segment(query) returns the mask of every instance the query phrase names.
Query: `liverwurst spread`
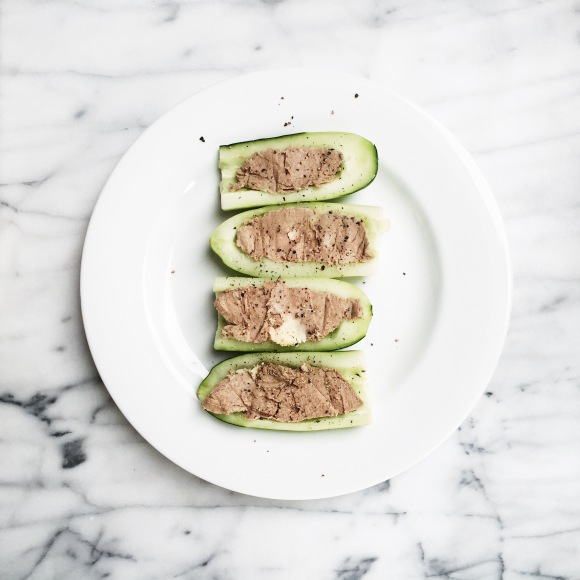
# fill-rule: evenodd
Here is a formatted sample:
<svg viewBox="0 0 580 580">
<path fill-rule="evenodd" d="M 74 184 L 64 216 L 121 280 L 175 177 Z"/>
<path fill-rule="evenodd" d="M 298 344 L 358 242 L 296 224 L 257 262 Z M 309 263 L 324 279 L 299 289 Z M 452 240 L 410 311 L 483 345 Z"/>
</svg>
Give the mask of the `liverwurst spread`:
<svg viewBox="0 0 580 580">
<path fill-rule="evenodd" d="M 244 252 L 256 260 L 264 258 L 285 262 L 321 262 L 327 264 L 342 264 L 364 262 L 372 258 L 368 248 L 369 244 L 364 222 L 356 217 L 332 211 L 321 213 L 308 208 L 293 207 L 271 211 L 247 221 L 238 228 L 236 235 L 236 245 Z"/>
<path fill-rule="evenodd" d="M 264 282 L 262 287 L 248 286 L 238 289 L 227 290 L 219 294 L 214 303 L 217 310 L 227 323 L 222 330 L 222 336 L 245 342 L 260 343 L 270 340 L 282 346 L 296 345 L 308 341 L 318 341 L 334 331 L 343 320 L 350 320 L 362 317 L 363 312 L 359 300 L 340 297 L 332 294 L 304 288 L 289 287 L 282 281 Z"/>
<path fill-rule="evenodd" d="M 334 149 L 329 148 L 291 147 L 282 150 L 268 149 L 255 153 L 243 163 L 236 173 L 237 181 L 229 187 L 233 192 L 243 188 L 274 193 L 287 193 L 301 190 L 311 186 L 319 186 L 333 180 L 340 169 L 343 159 L 342 153 Z"/>
<path fill-rule="evenodd" d="M 299 368 L 294 368 L 266 363 L 251 369 L 241 369 L 231 373 L 217 384 L 202 404 L 207 411 L 217 414 L 228 414 L 236 412 L 243 412 L 246 419 L 264 418 L 282 422 L 296 422 L 310 419 L 335 416 L 350 412 L 360 407 L 363 403 L 349 383 L 336 370 L 303 365 Z"/>
</svg>

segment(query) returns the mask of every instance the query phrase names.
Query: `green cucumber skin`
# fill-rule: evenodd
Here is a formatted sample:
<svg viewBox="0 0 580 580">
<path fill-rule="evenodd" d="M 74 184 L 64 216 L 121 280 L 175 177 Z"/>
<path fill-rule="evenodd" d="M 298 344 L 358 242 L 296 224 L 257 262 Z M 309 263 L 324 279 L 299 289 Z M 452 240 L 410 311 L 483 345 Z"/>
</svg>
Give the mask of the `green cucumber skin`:
<svg viewBox="0 0 580 580">
<path fill-rule="evenodd" d="M 221 206 L 223 210 L 230 210 L 289 203 L 327 200 L 351 194 L 366 187 L 375 179 L 378 169 L 378 155 L 375 145 L 363 137 L 352 133 L 330 132 L 300 133 L 224 145 L 219 148 L 219 167 L 221 171 L 220 192 Z M 290 146 L 306 146 L 334 148 L 344 154 L 344 168 L 335 180 L 317 187 L 311 187 L 295 192 L 280 194 L 244 189 L 231 192 L 230 187 L 235 181 L 235 173 L 252 154 L 268 148 L 282 149 Z"/>
<path fill-rule="evenodd" d="M 329 265 L 316 262 L 302 262 L 298 263 L 278 262 L 265 258 L 259 261 L 255 260 L 238 248 L 235 241 L 237 228 L 252 218 L 282 208 L 276 207 L 265 207 L 249 210 L 232 216 L 215 229 L 210 238 L 210 247 L 221 258 L 225 265 L 238 272 L 256 277 L 269 279 L 297 277 L 313 277 L 336 278 L 366 276 L 374 274 L 378 267 L 378 248 L 381 235 L 388 227 L 388 221 L 382 218 L 382 207 L 318 202 L 293 204 L 285 206 L 310 209 L 321 212 L 331 211 L 353 216 L 363 220 L 369 240 L 369 250 L 374 257 L 367 262 L 338 265 Z"/>
<path fill-rule="evenodd" d="M 299 431 L 304 432 L 356 427 L 370 424 L 372 417 L 366 390 L 364 352 L 356 351 L 331 352 L 255 353 L 242 355 L 228 359 L 214 366 L 198 388 L 197 397 L 202 403 L 217 383 L 226 377 L 230 371 L 245 368 L 253 368 L 261 363 L 281 364 L 297 368 L 306 363 L 314 366 L 336 369 L 352 385 L 358 395 L 363 401 L 363 406 L 353 412 L 335 417 L 312 419 L 295 423 L 284 423 L 266 419 L 245 419 L 242 413 L 234 413 L 227 415 L 209 413 L 224 422 L 242 427 L 283 431 Z"/>
<path fill-rule="evenodd" d="M 344 298 L 353 298 L 359 300 L 363 309 L 363 317 L 353 320 L 343 321 L 337 329 L 319 341 L 310 341 L 294 346 L 282 346 L 270 341 L 259 343 L 244 342 L 221 337 L 221 332 L 226 323 L 224 319 L 218 313 L 218 324 L 214 342 L 214 349 L 219 351 L 238 352 L 289 352 L 314 350 L 319 351 L 331 351 L 345 348 L 358 342 L 364 338 L 372 318 L 372 306 L 368 297 L 360 288 L 341 280 L 311 278 L 292 278 L 283 280 L 289 287 L 303 287 L 334 294 Z M 262 286 L 267 279 L 229 277 L 221 277 L 215 279 L 214 286 L 216 297 L 222 292 L 226 290 L 250 286 Z"/>
</svg>

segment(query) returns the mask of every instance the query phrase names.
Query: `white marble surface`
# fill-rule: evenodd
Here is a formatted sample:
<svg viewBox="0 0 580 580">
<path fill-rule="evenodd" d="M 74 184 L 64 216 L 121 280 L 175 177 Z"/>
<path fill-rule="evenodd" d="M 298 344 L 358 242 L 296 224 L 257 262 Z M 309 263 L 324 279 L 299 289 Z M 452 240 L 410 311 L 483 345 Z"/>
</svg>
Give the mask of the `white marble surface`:
<svg viewBox="0 0 580 580">
<path fill-rule="evenodd" d="M 580 89 L 580 4 L 572 1 L 493 0 L 316 2 L 282 1 L 5 0 L 0 5 L 1 126 L 0 159 L 0 577 L 4 579 L 151 579 L 155 578 L 355 580 L 439 578 L 460 579 L 580 578 Z M 115 408 L 98 376 L 86 345 L 79 308 L 78 283 L 81 248 L 91 211 L 112 168 L 137 136 L 165 110 L 195 91 L 242 72 L 283 66 L 315 66 L 351 72 L 376 80 L 416 101 L 452 130 L 474 156 L 492 185 L 506 224 L 514 264 L 515 288 L 512 324 L 503 357 L 488 391 L 459 430 L 431 456 L 398 478 L 362 492 L 323 501 L 284 502 L 251 498 L 219 489 L 180 470 L 146 444 Z"/>
</svg>

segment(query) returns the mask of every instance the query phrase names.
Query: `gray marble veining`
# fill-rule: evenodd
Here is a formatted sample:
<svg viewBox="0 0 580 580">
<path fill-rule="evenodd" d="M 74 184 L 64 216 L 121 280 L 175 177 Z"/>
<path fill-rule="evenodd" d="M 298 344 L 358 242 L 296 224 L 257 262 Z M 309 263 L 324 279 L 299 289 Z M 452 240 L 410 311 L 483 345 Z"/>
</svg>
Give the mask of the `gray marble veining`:
<svg viewBox="0 0 580 580">
<path fill-rule="evenodd" d="M 4 579 L 73 579 L 114 578 L 398 580 L 424 578 L 522 580 L 526 578 L 580 579 L 580 234 L 580 7 L 575 1 L 387 1 L 335 2 L 275 1 L 5 0 L 0 8 L 0 577 Z M 99 378 L 87 348 L 79 308 L 78 276 L 84 235 L 98 194 L 117 161 L 141 132 L 170 107 L 198 89 L 243 72 L 284 66 L 311 66 L 355 73 L 382 83 L 419 103 L 456 134 L 476 159 L 491 184 L 505 220 L 513 261 L 515 284 L 512 323 L 503 356 L 488 390 L 460 429 L 432 455 L 401 476 L 362 492 L 321 501 L 283 502 L 246 497 L 216 487 L 181 471 L 144 442 L 116 409 Z"/>
</svg>

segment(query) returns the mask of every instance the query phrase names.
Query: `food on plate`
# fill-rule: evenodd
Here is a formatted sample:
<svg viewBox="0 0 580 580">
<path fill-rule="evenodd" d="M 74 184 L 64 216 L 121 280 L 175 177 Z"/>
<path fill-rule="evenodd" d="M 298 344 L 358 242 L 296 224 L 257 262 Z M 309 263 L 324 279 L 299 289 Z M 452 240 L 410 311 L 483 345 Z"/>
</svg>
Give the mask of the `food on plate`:
<svg viewBox="0 0 580 580">
<path fill-rule="evenodd" d="M 366 400 L 364 359 L 362 351 L 346 351 L 333 353 L 260 353 L 243 355 L 229 359 L 215 366 L 198 388 L 198 397 L 204 409 L 222 421 L 241 426 L 265 429 L 305 431 L 352 427 L 368 424 L 371 418 L 369 405 Z"/>
<path fill-rule="evenodd" d="M 221 171 L 220 192 L 222 210 L 226 210 L 305 201 L 327 200 L 352 193 L 369 185 L 377 175 L 378 161 L 376 147 L 368 140 L 356 134 L 340 132 L 315 132 L 288 135 L 224 145 L 219 148 L 219 167 Z"/>
<path fill-rule="evenodd" d="M 256 260 L 266 257 L 272 260 L 287 262 L 307 262 L 318 261 L 328 264 L 342 264 L 367 261 L 373 257 L 368 250 L 368 239 L 364 223 L 359 219 L 349 215 L 342 215 L 332 211 L 320 213 L 308 208 L 288 207 L 251 219 L 238 228 L 236 239 L 237 246 Z"/>
<path fill-rule="evenodd" d="M 279 150 L 271 148 L 256 152 L 249 157 L 236 172 L 236 180 L 230 186 L 230 191 L 238 191 L 242 189 L 247 189 L 279 194 L 299 191 L 312 186 L 320 186 L 333 180 L 341 168 L 343 161 L 343 155 L 337 149 L 314 147 L 290 147 Z"/>
<path fill-rule="evenodd" d="M 264 207 L 240 213 L 222 223 L 211 235 L 210 242 L 212 248 L 227 266 L 242 273 L 265 278 L 288 277 L 326 277 L 331 278 L 374 274 L 378 263 L 378 242 L 388 223 L 382 217 L 382 207 L 377 207 L 331 203 L 303 203 L 277 208 Z"/>
<path fill-rule="evenodd" d="M 220 277 L 213 282 L 216 299 L 214 304 L 218 313 L 218 325 L 214 343 L 215 350 L 237 351 L 334 350 L 350 346 L 365 336 L 372 317 L 372 309 L 369 299 L 363 291 L 355 286 L 339 280 L 310 278 L 293 278 L 273 280 L 252 278 Z"/>
</svg>

